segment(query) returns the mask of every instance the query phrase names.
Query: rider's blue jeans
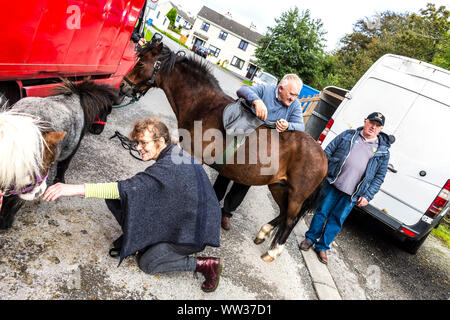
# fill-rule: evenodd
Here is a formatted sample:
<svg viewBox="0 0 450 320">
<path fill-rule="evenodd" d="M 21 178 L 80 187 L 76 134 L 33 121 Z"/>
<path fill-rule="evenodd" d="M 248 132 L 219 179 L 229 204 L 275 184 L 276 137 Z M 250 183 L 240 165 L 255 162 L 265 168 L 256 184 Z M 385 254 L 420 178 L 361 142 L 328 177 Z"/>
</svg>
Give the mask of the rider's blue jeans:
<svg viewBox="0 0 450 320">
<path fill-rule="evenodd" d="M 306 238 L 311 242 L 315 244 L 316 250 L 321 251 L 326 251 L 330 249 L 330 245 L 340 231 L 345 220 L 356 202 L 350 202 L 351 197 L 335 188 L 334 185 L 326 184 L 321 193 L 317 207 L 309 228 L 305 235 Z"/>
</svg>

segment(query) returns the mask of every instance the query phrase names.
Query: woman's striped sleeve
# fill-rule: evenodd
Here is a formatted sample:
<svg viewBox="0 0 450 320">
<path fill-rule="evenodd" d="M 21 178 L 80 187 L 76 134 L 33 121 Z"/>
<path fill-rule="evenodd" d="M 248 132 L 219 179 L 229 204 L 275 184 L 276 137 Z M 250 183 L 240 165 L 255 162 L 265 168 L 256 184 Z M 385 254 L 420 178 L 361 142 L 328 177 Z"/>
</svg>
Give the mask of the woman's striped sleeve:
<svg viewBox="0 0 450 320">
<path fill-rule="evenodd" d="M 120 199 L 120 196 L 117 182 L 113 182 L 109 183 L 103 183 L 89 184 L 85 184 L 85 198 L 90 198 L 113 199 Z"/>
</svg>

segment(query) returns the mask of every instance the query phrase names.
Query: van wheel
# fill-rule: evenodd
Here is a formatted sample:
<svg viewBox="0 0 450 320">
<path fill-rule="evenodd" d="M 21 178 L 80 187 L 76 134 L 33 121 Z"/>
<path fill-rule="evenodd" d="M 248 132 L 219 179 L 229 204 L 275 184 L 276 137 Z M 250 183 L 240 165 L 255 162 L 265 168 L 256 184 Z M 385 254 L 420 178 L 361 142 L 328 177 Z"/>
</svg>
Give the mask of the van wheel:
<svg viewBox="0 0 450 320">
<path fill-rule="evenodd" d="M 403 243 L 403 249 L 407 252 L 411 254 L 416 254 L 418 250 L 422 245 L 425 241 L 428 236 L 429 236 L 430 232 L 427 234 L 419 240 L 405 239 L 405 241 Z"/>
</svg>

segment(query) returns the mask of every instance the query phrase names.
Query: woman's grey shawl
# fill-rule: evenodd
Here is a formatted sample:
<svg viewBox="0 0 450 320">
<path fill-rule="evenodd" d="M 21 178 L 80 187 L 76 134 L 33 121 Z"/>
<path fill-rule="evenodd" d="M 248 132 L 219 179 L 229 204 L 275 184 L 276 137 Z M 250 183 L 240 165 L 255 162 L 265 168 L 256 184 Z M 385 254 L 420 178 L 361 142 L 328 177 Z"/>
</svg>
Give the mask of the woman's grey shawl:
<svg viewBox="0 0 450 320">
<path fill-rule="evenodd" d="M 201 247 L 207 245 L 216 247 L 220 246 L 220 231 L 221 209 L 210 181 L 202 166 L 189 155 L 173 144 L 163 150 L 154 164 L 150 166 L 144 171 L 127 180 L 118 181 L 120 200 L 106 200 L 106 204 L 115 216 L 123 231 L 123 239 L 119 264 L 127 256 L 145 248 L 150 245 L 163 242 Z"/>
</svg>

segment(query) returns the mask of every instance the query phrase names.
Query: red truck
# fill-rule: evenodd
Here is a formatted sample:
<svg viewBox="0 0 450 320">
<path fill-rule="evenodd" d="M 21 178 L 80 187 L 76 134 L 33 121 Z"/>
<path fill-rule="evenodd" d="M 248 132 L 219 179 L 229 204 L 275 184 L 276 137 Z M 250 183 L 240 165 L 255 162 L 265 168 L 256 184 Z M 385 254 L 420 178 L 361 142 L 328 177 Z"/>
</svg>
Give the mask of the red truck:
<svg viewBox="0 0 450 320">
<path fill-rule="evenodd" d="M 145 0 L 33 0 L 17 1 L 13 0 L 2 2 L 2 19 L 0 19 L 0 94 L 7 98 L 11 104 L 26 96 L 38 96 L 42 97 L 50 95 L 53 89 L 61 84 L 60 78 L 66 78 L 72 81 L 81 81 L 88 77 L 95 82 L 105 83 L 118 88 L 123 78 L 136 62 L 134 44 L 130 39 Z"/>
</svg>

